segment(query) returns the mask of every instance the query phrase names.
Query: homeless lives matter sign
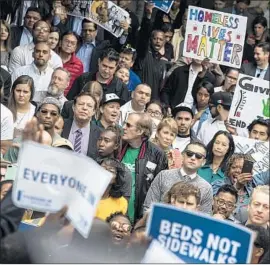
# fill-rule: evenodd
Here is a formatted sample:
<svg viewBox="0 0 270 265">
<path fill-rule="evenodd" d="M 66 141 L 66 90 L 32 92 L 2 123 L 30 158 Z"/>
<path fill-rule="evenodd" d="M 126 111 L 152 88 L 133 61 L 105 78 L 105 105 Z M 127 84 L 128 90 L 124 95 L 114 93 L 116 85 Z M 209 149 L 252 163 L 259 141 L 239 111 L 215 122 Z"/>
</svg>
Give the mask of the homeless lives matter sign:
<svg viewBox="0 0 270 265">
<path fill-rule="evenodd" d="M 244 227 L 227 221 L 215 219 L 208 215 L 197 212 L 191 212 L 168 205 L 158 203 L 154 204 L 147 223 L 147 234 L 158 241 L 163 247 L 169 250 L 179 257 L 184 263 L 206 263 L 204 264 L 215 263 L 228 264 L 233 263 L 246 264 L 250 261 L 253 244 L 253 235 L 251 231 Z"/>
<path fill-rule="evenodd" d="M 208 58 L 210 62 L 228 66 L 237 68 L 241 67 L 246 30 L 247 18 L 243 16 L 236 15 L 202 8 L 194 6 L 189 6 L 183 54 L 186 57 L 203 60 L 203 59 Z"/>
<path fill-rule="evenodd" d="M 66 216 L 83 237 L 87 238 L 91 229 L 92 221 L 95 215 L 97 205 L 111 179 L 111 174 L 100 166 L 94 161 L 88 157 L 74 153 L 70 151 L 59 148 L 54 148 L 27 141 L 23 143 L 19 156 L 17 174 L 13 186 L 12 197 L 14 204 L 18 207 L 44 212 L 56 212 L 66 205 L 69 207 Z"/>
<path fill-rule="evenodd" d="M 237 82 L 232 103 L 230 110 L 229 117 L 229 122 L 232 126 L 236 127 L 245 128 L 254 120 L 259 118 L 266 119 L 270 119 L 270 104 L 269 91 L 270 93 L 269 85 L 269 81 L 254 77 L 240 74 Z"/>
</svg>

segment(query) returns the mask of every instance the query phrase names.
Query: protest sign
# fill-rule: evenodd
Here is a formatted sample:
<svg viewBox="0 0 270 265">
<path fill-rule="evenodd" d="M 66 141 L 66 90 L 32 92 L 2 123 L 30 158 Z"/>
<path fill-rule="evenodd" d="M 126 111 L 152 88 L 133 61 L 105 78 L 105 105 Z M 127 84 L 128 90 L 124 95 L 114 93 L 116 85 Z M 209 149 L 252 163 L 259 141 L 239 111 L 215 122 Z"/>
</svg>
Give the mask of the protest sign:
<svg viewBox="0 0 270 265">
<path fill-rule="evenodd" d="M 96 24 L 108 31 L 116 37 L 120 37 L 124 31 L 120 25 L 120 22 L 124 21 L 128 21 L 129 25 L 131 23 L 129 13 L 115 4 L 111 1 L 97 0 L 93 1 L 89 0 L 85 0 L 81 1 L 75 1 L 73 11 L 69 12 L 69 15 L 88 19 L 92 21 Z"/>
<path fill-rule="evenodd" d="M 254 174 L 258 174 L 264 172 L 269 171 L 269 142 L 265 142 L 247 138 L 238 136 L 233 136 L 235 145 L 235 153 L 237 153 L 250 154 L 253 159 L 255 162 L 253 168 Z"/>
<path fill-rule="evenodd" d="M 31 142 L 25 142 L 22 146 L 19 154 L 17 174 L 13 186 L 12 198 L 15 205 L 19 207 L 36 211 L 47 212 L 55 212 L 60 210 L 65 205 L 69 206 L 66 216 L 74 226 L 85 238 L 88 237 L 93 219 L 95 215 L 97 205 L 111 179 L 111 174 L 98 165 L 95 161 L 83 155 L 76 154 L 70 151 L 59 148 L 54 148 Z"/>
<path fill-rule="evenodd" d="M 229 221 L 215 219 L 208 215 L 198 212 L 194 212 L 188 211 L 164 204 L 157 203 L 153 205 L 147 225 L 147 235 L 159 241 L 163 247 L 171 251 L 186 263 L 222 263 L 226 264 L 231 263 L 249 263 L 250 261 L 253 244 L 253 234 L 246 228 Z"/>
<path fill-rule="evenodd" d="M 254 120 L 260 118 L 266 119 L 270 117 L 270 104 L 269 91 L 270 93 L 269 85 L 269 81 L 264 80 L 246 75 L 240 74 L 237 82 L 230 110 L 229 117 L 229 122 L 232 126 L 236 127 L 245 128 Z"/>
<path fill-rule="evenodd" d="M 154 3 L 155 7 L 165 12 L 165 13 L 169 13 L 170 10 L 172 5 L 173 5 L 174 0 L 149 0 L 144 2 Z"/>
<path fill-rule="evenodd" d="M 243 16 L 235 15 L 193 6 L 189 6 L 184 44 L 183 55 L 186 57 L 203 60 L 203 59 L 208 58 L 213 63 L 224 65 L 237 68 L 241 67 L 246 30 L 247 18 Z"/>
</svg>

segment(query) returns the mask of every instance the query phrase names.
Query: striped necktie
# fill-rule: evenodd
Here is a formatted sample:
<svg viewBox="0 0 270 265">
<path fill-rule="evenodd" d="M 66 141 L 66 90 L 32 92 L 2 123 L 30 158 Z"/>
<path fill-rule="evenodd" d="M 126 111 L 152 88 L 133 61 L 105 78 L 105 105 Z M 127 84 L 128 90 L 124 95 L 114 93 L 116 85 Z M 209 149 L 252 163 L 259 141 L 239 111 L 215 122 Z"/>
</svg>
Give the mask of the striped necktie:
<svg viewBox="0 0 270 265">
<path fill-rule="evenodd" d="M 191 179 L 191 177 L 187 175 L 185 175 L 184 177 L 183 175 L 183 179 L 185 182 L 189 182 Z"/>
<path fill-rule="evenodd" d="M 76 132 L 76 134 L 74 146 L 74 151 L 77 153 L 81 153 L 82 136 L 82 132 L 81 129 L 78 129 Z"/>
</svg>

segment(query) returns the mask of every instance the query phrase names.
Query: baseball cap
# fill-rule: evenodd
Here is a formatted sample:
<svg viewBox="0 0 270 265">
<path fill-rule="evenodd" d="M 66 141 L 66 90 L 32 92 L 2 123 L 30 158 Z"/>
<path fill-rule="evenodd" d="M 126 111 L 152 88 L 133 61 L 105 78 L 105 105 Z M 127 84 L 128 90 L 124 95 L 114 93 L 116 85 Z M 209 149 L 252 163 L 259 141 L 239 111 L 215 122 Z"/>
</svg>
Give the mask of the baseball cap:
<svg viewBox="0 0 270 265">
<path fill-rule="evenodd" d="M 39 109 L 38 107 L 39 111 L 41 107 L 46 104 L 51 104 L 56 106 L 59 110 L 60 113 L 61 111 L 61 105 L 60 103 L 56 98 L 52 97 L 46 97 L 39 105 Z"/>
<path fill-rule="evenodd" d="M 194 115 L 194 114 L 192 110 L 189 105 L 185 103 L 182 103 L 178 105 L 172 110 L 172 114 L 174 118 L 178 112 L 183 111 L 189 112 L 192 116 L 193 119 Z"/>
<path fill-rule="evenodd" d="M 53 141 L 52 147 L 68 147 L 68 149 L 73 150 L 74 150 L 72 143 L 68 140 L 64 138 L 61 138 L 57 139 L 54 143 Z"/>
<path fill-rule="evenodd" d="M 121 99 L 114 93 L 107 93 L 109 94 L 105 94 L 104 101 L 103 100 L 103 105 L 111 102 L 118 102 L 120 105 L 121 107 L 124 103 L 125 105 L 125 101 Z"/>
<path fill-rule="evenodd" d="M 218 104 L 225 106 L 230 107 L 232 103 L 233 95 L 229 92 L 224 92 L 220 91 L 213 94 L 212 95 L 210 100 L 210 104 L 213 104 L 215 106 L 220 105 Z"/>
</svg>

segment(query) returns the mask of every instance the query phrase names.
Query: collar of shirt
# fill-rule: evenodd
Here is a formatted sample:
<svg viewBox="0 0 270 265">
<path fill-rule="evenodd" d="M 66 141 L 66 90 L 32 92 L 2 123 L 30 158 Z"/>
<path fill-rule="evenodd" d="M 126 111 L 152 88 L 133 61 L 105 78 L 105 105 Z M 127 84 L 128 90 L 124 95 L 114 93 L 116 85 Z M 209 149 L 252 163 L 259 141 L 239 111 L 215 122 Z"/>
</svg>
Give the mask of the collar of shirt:
<svg viewBox="0 0 270 265">
<path fill-rule="evenodd" d="M 23 27 L 23 32 L 28 36 L 32 37 L 32 33 L 25 27 Z"/>
<path fill-rule="evenodd" d="M 82 133 L 82 136 L 85 136 L 87 133 L 90 127 L 90 122 L 88 123 L 86 127 L 80 128 L 77 126 L 75 119 L 74 118 L 72 125 L 71 132 L 72 134 L 76 134 L 77 130 L 80 129 L 81 129 Z"/>
<path fill-rule="evenodd" d="M 34 42 L 31 42 L 31 43 L 27 45 L 27 46 L 30 51 L 34 50 L 35 45 Z"/>
<path fill-rule="evenodd" d="M 95 40 L 91 42 L 87 42 L 89 41 L 83 43 L 83 46 L 88 46 L 92 44 L 95 48 L 96 46 L 96 41 Z"/>
<path fill-rule="evenodd" d="M 42 75 L 46 75 L 47 71 L 48 67 L 49 68 L 48 64 L 47 66 L 44 70 L 40 71 L 37 67 L 33 61 L 32 64 L 31 64 L 33 68 L 33 71 L 37 74 Z"/>
<path fill-rule="evenodd" d="M 220 168 L 219 168 L 217 172 L 216 173 L 212 172 L 217 175 L 218 175 L 222 177 L 224 176 L 224 174 Z M 205 165 L 200 168 L 202 169 L 208 169 L 214 171 L 213 170 L 210 165 Z"/>
<path fill-rule="evenodd" d="M 112 78 L 107 80 L 105 84 L 104 82 L 103 84 L 110 85 L 114 77 L 112 77 Z M 96 80 L 93 81 L 98 81 L 98 71 L 95 76 Z M 102 83 L 101 84 L 102 86 Z"/>
<path fill-rule="evenodd" d="M 221 121 L 217 119 L 219 118 L 214 118 L 213 120 L 212 118 L 211 124 L 215 123 L 224 124 L 225 124 L 224 121 Z"/>
<path fill-rule="evenodd" d="M 201 72 L 202 70 L 202 66 L 199 66 L 201 67 L 197 70 L 194 69 L 192 64 L 190 64 L 190 72 L 193 74 L 197 73 L 197 74 Z"/>
<path fill-rule="evenodd" d="M 197 177 L 197 173 L 191 174 L 191 175 L 186 173 L 182 167 L 180 170 L 181 175 L 184 176 L 188 175 L 192 180 L 196 178 Z"/>
<path fill-rule="evenodd" d="M 267 71 L 267 70 L 269 66 L 269 64 L 267 64 L 267 65 L 264 69 L 260 68 L 257 66 L 256 70 L 260 71 L 261 72 Z"/>
</svg>

